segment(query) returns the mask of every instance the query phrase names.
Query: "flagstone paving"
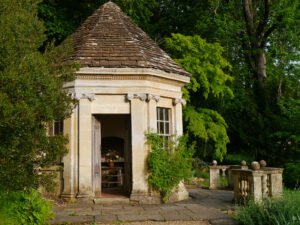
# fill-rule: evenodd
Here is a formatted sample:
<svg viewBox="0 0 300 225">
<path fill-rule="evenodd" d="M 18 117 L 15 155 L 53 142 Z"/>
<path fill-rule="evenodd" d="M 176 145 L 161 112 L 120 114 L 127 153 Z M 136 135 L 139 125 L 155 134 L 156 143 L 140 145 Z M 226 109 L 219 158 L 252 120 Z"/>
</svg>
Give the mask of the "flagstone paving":
<svg viewBox="0 0 300 225">
<path fill-rule="evenodd" d="M 191 199 L 171 204 L 151 205 L 112 204 L 95 204 L 70 204 L 58 207 L 55 208 L 56 216 L 54 220 L 50 221 L 51 224 L 95 224 L 112 223 L 116 224 L 119 222 L 123 224 L 130 223 L 130 225 L 139 224 L 165 224 L 176 224 L 223 225 L 231 225 L 238 224 L 230 215 L 236 207 L 232 203 L 233 195 L 232 191 L 217 190 L 213 191 L 192 186 L 188 189 Z"/>
</svg>

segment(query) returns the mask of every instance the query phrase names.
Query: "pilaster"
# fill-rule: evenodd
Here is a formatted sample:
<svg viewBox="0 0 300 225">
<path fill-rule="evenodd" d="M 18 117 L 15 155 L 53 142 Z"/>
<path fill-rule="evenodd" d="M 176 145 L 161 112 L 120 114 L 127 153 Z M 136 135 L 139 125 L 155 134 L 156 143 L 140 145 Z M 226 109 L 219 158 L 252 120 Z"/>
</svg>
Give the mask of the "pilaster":
<svg viewBox="0 0 300 225">
<path fill-rule="evenodd" d="M 133 170 L 132 177 L 132 192 L 130 197 L 132 201 L 133 200 L 139 201 L 143 198 L 148 195 L 148 186 L 146 174 L 147 174 L 147 161 L 148 151 L 145 143 L 146 141 L 145 135 L 147 131 L 148 123 L 148 112 L 146 99 L 148 98 L 146 94 L 127 94 L 127 100 L 131 101 L 131 112 L 132 134 L 132 172 Z"/>
<path fill-rule="evenodd" d="M 175 122 L 175 130 L 173 131 L 177 136 L 181 136 L 183 133 L 183 129 L 182 112 L 182 105 L 185 105 L 186 103 L 187 102 L 183 99 L 179 99 L 177 98 L 173 100 L 175 119 L 174 124 Z"/>
<path fill-rule="evenodd" d="M 68 153 L 64 156 L 63 160 L 64 168 L 63 174 L 64 186 L 63 194 L 62 192 L 61 196 L 64 199 L 70 200 L 74 199 L 77 193 L 78 188 L 77 171 L 78 166 L 77 161 L 78 163 L 77 155 L 78 157 L 77 132 L 78 111 L 78 107 L 76 107 L 73 111 L 71 117 L 64 120 L 64 135 L 69 137 L 69 141 L 67 145 Z"/>
<path fill-rule="evenodd" d="M 90 99 L 86 97 L 79 100 L 79 128 L 78 126 L 79 133 L 78 142 L 79 140 L 78 162 L 79 166 L 78 171 L 79 191 L 77 197 L 78 198 L 87 198 L 93 196 L 92 189 L 92 123 L 91 104 Z"/>
</svg>

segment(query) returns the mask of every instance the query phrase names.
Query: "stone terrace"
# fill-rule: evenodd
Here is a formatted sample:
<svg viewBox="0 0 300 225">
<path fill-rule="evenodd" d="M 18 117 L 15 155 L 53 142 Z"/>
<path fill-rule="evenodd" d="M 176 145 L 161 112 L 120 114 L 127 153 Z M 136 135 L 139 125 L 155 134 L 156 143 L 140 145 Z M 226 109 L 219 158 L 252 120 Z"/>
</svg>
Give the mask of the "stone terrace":
<svg viewBox="0 0 300 225">
<path fill-rule="evenodd" d="M 150 221 L 168 221 L 170 222 L 165 224 L 185 224 L 222 225 L 239 224 L 228 215 L 231 215 L 235 207 L 232 203 L 233 195 L 233 191 L 228 191 L 218 190 L 212 191 L 191 186 L 189 189 L 191 199 L 177 203 L 157 205 L 142 205 L 120 204 L 76 204 L 58 207 L 55 208 L 56 215 L 55 220 L 51 221 L 52 224 L 62 224 L 67 223 L 78 224 L 85 223 L 90 224 L 95 222 L 101 224 L 105 223 L 132 222 L 140 222 L 149 221 L 144 224 L 157 224 Z M 191 221 L 189 222 L 182 222 L 184 221 Z"/>
</svg>

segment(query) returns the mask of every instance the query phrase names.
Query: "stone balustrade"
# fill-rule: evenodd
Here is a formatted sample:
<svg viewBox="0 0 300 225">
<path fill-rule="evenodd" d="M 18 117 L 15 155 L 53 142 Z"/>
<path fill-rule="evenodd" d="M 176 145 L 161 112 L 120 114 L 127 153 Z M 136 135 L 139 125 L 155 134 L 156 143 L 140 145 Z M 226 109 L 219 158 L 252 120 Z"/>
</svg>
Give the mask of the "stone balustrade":
<svg viewBox="0 0 300 225">
<path fill-rule="evenodd" d="M 240 170 L 248 169 L 248 165 L 247 167 L 246 164 L 242 165 L 217 165 L 217 163 L 214 159 L 212 166 L 209 166 L 210 179 L 209 180 L 209 189 L 213 190 L 215 189 L 222 188 L 226 188 L 226 175 L 227 173 L 228 188 L 233 188 L 232 170 L 235 169 L 242 169 Z M 221 179 L 220 176 L 220 171 L 221 173 Z M 222 186 L 221 184 L 220 180 L 221 182 L 222 180 Z"/>
<path fill-rule="evenodd" d="M 231 171 L 233 180 L 234 188 L 234 201 L 238 203 L 242 203 L 252 198 L 256 201 L 260 201 L 266 197 L 277 197 L 281 195 L 283 189 L 282 184 L 282 178 L 283 168 L 275 168 L 267 167 L 257 168 L 257 163 L 255 169 L 232 169 Z"/>
</svg>

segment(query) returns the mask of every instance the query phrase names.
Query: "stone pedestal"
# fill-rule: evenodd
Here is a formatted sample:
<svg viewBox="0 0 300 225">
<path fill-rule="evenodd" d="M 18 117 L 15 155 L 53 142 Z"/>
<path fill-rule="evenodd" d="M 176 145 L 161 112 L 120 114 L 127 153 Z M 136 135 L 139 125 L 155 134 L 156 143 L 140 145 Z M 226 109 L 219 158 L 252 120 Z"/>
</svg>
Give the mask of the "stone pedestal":
<svg viewBox="0 0 300 225">
<path fill-rule="evenodd" d="M 210 173 L 209 184 L 209 189 L 214 190 L 214 189 L 218 189 L 220 183 L 220 179 L 219 174 L 220 176 L 220 170 L 219 166 L 210 166 L 209 169 Z"/>
</svg>

